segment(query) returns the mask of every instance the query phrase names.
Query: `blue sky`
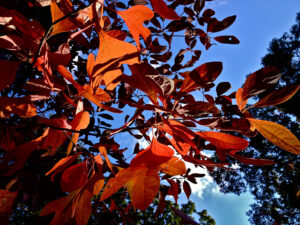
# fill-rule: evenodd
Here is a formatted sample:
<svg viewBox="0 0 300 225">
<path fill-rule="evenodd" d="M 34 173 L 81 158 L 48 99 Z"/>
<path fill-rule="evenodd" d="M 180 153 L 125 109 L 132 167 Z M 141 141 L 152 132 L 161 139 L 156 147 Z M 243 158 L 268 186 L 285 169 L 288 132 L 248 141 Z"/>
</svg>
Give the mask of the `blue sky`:
<svg viewBox="0 0 300 225">
<path fill-rule="evenodd" d="M 217 80 L 216 84 L 221 81 L 229 81 L 232 85 L 231 92 L 240 88 L 245 80 L 246 75 L 261 68 L 261 58 L 267 53 L 267 49 L 271 40 L 276 37 L 281 37 L 283 33 L 289 31 L 290 27 L 295 23 L 296 13 L 300 11 L 300 0 L 290 0 L 286 1 L 282 0 L 215 0 L 209 4 L 216 12 L 217 18 L 222 19 L 228 16 L 237 15 L 235 23 L 228 29 L 220 33 L 220 35 L 235 35 L 242 42 L 238 45 L 230 45 L 220 44 L 213 46 L 207 51 L 204 50 L 200 59 L 200 64 L 211 61 L 223 61 L 223 72 Z M 208 177 L 202 179 L 200 183 L 192 187 L 194 191 L 191 198 L 196 204 L 197 210 L 207 209 L 209 214 L 216 220 L 217 225 L 246 225 L 250 224 L 245 213 L 249 210 L 249 206 L 253 200 L 249 193 L 238 196 L 231 194 L 226 195 L 219 192 L 215 183 Z M 187 202 L 184 194 L 180 201 Z"/>
</svg>

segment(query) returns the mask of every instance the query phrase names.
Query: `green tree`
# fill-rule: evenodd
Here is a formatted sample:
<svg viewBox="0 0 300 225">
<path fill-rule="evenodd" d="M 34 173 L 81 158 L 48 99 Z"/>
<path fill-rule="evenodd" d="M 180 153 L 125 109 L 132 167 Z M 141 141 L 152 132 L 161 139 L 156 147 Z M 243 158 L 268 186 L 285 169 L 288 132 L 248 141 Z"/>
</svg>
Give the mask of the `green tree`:
<svg viewBox="0 0 300 225">
<path fill-rule="evenodd" d="M 215 170 L 211 173 L 215 180 L 219 185 L 222 192 L 240 194 L 247 190 L 251 192 L 255 199 L 255 203 L 251 205 L 251 209 L 247 213 L 249 220 L 252 224 L 296 224 L 300 218 L 300 198 L 299 194 L 300 186 L 300 169 L 299 156 L 293 155 L 287 152 L 283 152 L 277 147 L 272 145 L 259 134 L 251 140 L 249 146 L 243 153 L 244 156 L 256 158 L 265 158 L 274 160 L 277 164 L 273 166 L 267 166 L 259 167 L 243 165 L 234 160 L 230 163 L 237 163 L 240 167 L 238 171 L 225 171 Z M 282 71 L 282 77 L 274 89 L 269 90 L 263 95 L 258 96 L 259 99 L 278 88 L 286 85 L 299 84 L 300 52 L 300 13 L 297 13 L 296 24 L 291 28 L 290 32 L 286 33 L 280 38 L 272 40 L 268 49 L 268 54 L 262 58 L 262 62 L 263 66 L 274 66 L 278 68 Z M 251 114 L 262 119 L 276 122 L 290 129 L 295 135 L 299 137 L 299 106 L 299 92 L 289 102 L 273 107 L 251 110 Z"/>
</svg>

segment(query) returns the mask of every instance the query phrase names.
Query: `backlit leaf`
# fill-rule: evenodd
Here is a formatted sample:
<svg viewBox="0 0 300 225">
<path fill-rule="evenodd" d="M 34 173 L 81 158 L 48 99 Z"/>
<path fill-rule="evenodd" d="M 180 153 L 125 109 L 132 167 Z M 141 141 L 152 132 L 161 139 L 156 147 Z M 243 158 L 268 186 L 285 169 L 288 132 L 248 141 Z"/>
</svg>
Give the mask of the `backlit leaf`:
<svg viewBox="0 0 300 225">
<path fill-rule="evenodd" d="M 144 164 L 149 168 L 155 168 L 161 164 L 168 162 L 173 156 L 174 152 L 171 148 L 163 144 L 159 143 L 156 139 L 157 138 L 153 138 L 151 144 L 144 150 L 138 153 L 132 160 L 130 164 L 130 166 L 139 166 Z"/>
<path fill-rule="evenodd" d="M 167 162 L 160 165 L 161 169 L 162 167 L 161 171 L 167 174 L 172 176 L 181 175 L 186 173 L 186 167 L 184 162 L 177 157 L 174 156 L 174 157 Z"/>
<path fill-rule="evenodd" d="M 143 26 L 144 21 L 149 20 L 153 17 L 154 14 L 152 10 L 146 6 L 142 5 L 135 5 L 124 11 L 117 11 L 118 14 L 122 17 L 125 22 L 137 45 L 137 47 L 140 51 L 140 43 L 139 39 L 141 35 L 146 43 L 146 40 L 150 37 L 151 33 L 149 29 Z"/>
<path fill-rule="evenodd" d="M 138 167 L 139 169 L 134 170 L 134 176 L 126 183 L 126 187 L 130 196 L 130 198 L 134 207 L 139 209 L 143 211 L 152 203 L 158 192 L 160 184 L 160 179 L 158 175 L 158 171 L 156 170 L 150 169 L 146 167 Z"/>
<path fill-rule="evenodd" d="M 219 149 L 228 149 L 232 150 L 234 149 L 238 150 L 242 150 L 246 148 L 247 147 L 249 143 L 247 140 L 231 135 L 223 133 L 210 131 L 204 131 L 206 132 L 202 132 L 196 133 L 210 142 L 214 145 Z"/>
<path fill-rule="evenodd" d="M 116 79 L 122 75 L 120 67 L 123 63 L 124 64 L 132 65 L 139 62 L 138 52 L 136 46 L 126 42 L 117 39 L 112 37 L 108 34 L 102 30 L 100 30 L 99 35 L 99 42 L 100 40 L 99 48 L 95 64 L 92 75 L 93 79 L 93 88 L 97 87 L 101 84 L 106 85 L 107 90 L 112 90 L 121 82 Z"/>
<path fill-rule="evenodd" d="M 294 96 L 296 94 L 300 87 L 300 85 L 290 85 L 292 86 L 287 86 L 274 91 L 262 99 L 258 102 L 253 105 L 255 107 L 265 107 L 279 104 L 284 102 L 288 100 Z"/>
<path fill-rule="evenodd" d="M 75 24 L 70 20 L 67 18 L 55 24 L 53 27 L 51 35 L 54 35 L 63 32 L 67 32 L 73 30 L 77 28 Z M 59 7 L 56 2 L 56 0 L 52 0 L 51 3 L 51 8 L 52 22 L 54 22 L 59 19 L 60 19 L 65 16 L 65 14 Z"/>
<path fill-rule="evenodd" d="M 216 80 L 216 79 L 220 74 L 221 73 L 223 68 L 222 66 L 222 62 L 211 62 L 203 64 L 195 69 L 189 74 L 188 74 L 191 79 L 201 87 L 205 86 L 207 84 L 211 83 Z"/>
<path fill-rule="evenodd" d="M 78 131 L 79 131 L 82 129 L 83 129 L 87 128 L 90 122 L 90 116 L 88 112 L 86 111 L 82 111 L 77 114 L 72 122 L 72 129 Z M 71 152 L 74 143 L 75 144 L 76 144 L 78 140 L 80 134 L 78 133 L 74 133 L 67 149 L 67 154 L 68 156 Z"/>
<path fill-rule="evenodd" d="M 281 74 L 279 70 L 275 67 L 265 67 L 255 72 L 248 76 L 244 84 L 243 89 L 242 100 L 245 100 L 249 98 L 259 94 L 265 91 L 269 88 L 273 86 L 277 83 L 281 76 Z"/>
<path fill-rule="evenodd" d="M 251 124 L 252 125 L 269 141 L 275 145 L 285 150 L 298 155 L 300 154 L 300 142 L 297 137 L 293 134 L 286 128 L 276 123 L 269 121 L 255 119 L 251 118 L 247 118 Z"/>
</svg>

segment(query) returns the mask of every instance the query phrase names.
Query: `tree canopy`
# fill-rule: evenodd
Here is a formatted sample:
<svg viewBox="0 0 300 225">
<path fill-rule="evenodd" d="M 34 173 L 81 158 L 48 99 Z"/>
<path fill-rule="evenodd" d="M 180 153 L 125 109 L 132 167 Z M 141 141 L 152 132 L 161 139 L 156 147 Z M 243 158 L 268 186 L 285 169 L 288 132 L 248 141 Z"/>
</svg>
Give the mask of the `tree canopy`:
<svg viewBox="0 0 300 225">
<path fill-rule="evenodd" d="M 201 50 L 208 50 L 216 44 L 238 44 L 239 40 L 235 36 L 218 34 L 235 23 L 236 15 L 218 19 L 214 10 L 205 7 L 205 0 L 150 0 L 119 1 L 113 0 L 28 0 L 24 1 L 12 0 L 0 6 L 0 39 L 2 76 L 0 82 L 0 145 L 1 151 L 0 168 L 1 180 L 0 201 L 0 217 L 3 224 L 8 224 L 18 212 L 24 215 L 27 209 L 33 208 L 40 211 L 38 223 L 55 225 L 64 224 L 85 225 L 109 212 L 115 212 L 122 223 L 126 224 L 131 218 L 130 212 L 153 211 L 156 216 L 160 215 L 168 205 L 167 197 L 172 196 L 177 203 L 178 194 L 183 191 L 188 199 L 192 192 L 190 182 L 195 183 L 204 176 L 185 166 L 187 162 L 211 171 L 216 167 L 230 170 L 230 161 L 234 160 L 247 165 L 272 165 L 276 162 L 267 158 L 249 157 L 240 153 L 248 148 L 249 140 L 260 133 L 270 142 L 291 154 L 300 155 L 300 143 L 297 137 L 282 125 L 251 114 L 250 109 L 277 105 L 290 99 L 299 90 L 299 85 L 288 85 L 268 94 L 251 106 L 246 104 L 248 100 L 272 88 L 281 76 L 280 70 L 272 66 L 265 67 L 248 76 L 242 88 L 229 93 L 230 82 L 215 83 L 223 68 L 222 61 L 200 62 Z M 199 224 L 186 214 L 184 205 L 182 209 L 170 207 L 180 219 L 180 223 Z M 121 137 L 134 137 L 133 145 L 125 147 L 117 139 Z M 204 211 L 199 214 L 203 223 L 214 224 L 213 220 Z M 180 38 L 182 44 L 181 49 L 175 49 L 174 38 Z M 215 151 L 217 158 L 209 157 L 205 151 Z M 207 93 L 215 88 L 216 97 Z M 139 146 L 142 140 L 148 143 L 146 147 Z"/>
</svg>

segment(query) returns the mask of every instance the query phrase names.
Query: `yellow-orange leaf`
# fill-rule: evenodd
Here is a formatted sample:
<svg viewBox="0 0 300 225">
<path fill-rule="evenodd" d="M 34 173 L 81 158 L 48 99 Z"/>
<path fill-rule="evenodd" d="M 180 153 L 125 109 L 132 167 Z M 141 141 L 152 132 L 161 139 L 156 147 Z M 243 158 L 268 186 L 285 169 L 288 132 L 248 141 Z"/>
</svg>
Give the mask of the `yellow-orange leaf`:
<svg viewBox="0 0 300 225">
<path fill-rule="evenodd" d="M 116 176 L 110 179 L 109 180 L 106 185 L 101 196 L 100 202 L 108 198 L 116 192 L 125 185 L 127 181 L 131 179 L 134 175 L 137 167 L 136 168 L 132 167 L 128 167 L 128 168 L 120 170 L 116 175 Z"/>
<path fill-rule="evenodd" d="M 255 119 L 251 118 L 247 118 L 251 124 L 252 125 L 268 140 L 275 145 L 285 150 L 298 155 L 300 154 L 300 142 L 297 137 L 293 134 L 286 128 L 276 123 L 268 121 Z"/>
<path fill-rule="evenodd" d="M 93 88 L 97 87 L 101 84 L 106 85 L 106 90 L 112 90 L 118 85 L 120 81 L 116 81 L 117 78 L 123 74 L 120 68 L 121 64 L 126 64 L 131 65 L 139 62 L 139 54 L 136 47 L 131 44 L 117 39 L 112 37 L 102 30 L 100 30 L 99 35 L 99 40 L 100 44 L 95 64 L 94 64 L 92 76 L 93 78 Z"/>
<path fill-rule="evenodd" d="M 59 33 L 66 32 L 73 30 L 77 28 L 75 24 L 67 18 L 55 24 L 53 27 L 51 35 L 54 35 Z M 60 19 L 65 16 L 64 12 L 60 9 L 56 2 L 56 0 L 52 0 L 51 3 L 51 10 L 52 22 L 54 22 L 59 19 Z"/>
<path fill-rule="evenodd" d="M 186 173 L 186 167 L 184 162 L 177 157 L 174 156 L 172 159 L 165 163 L 160 166 L 162 168 L 161 171 L 169 175 L 174 176 L 184 174 Z"/>
<path fill-rule="evenodd" d="M 124 11 L 117 11 L 118 15 L 122 17 L 126 24 L 136 43 L 139 50 L 140 50 L 140 44 L 139 40 L 140 36 L 141 35 L 145 41 L 146 42 L 149 37 L 150 37 L 151 33 L 149 29 L 143 26 L 144 21 L 149 20 L 154 16 L 154 14 L 152 10 L 146 6 L 142 5 L 136 5 Z"/>
<path fill-rule="evenodd" d="M 158 175 L 158 171 L 156 170 L 150 169 L 146 167 L 137 167 L 139 168 L 135 168 L 134 175 L 126 184 L 126 187 L 130 196 L 130 198 L 134 207 L 139 209 L 143 211 L 152 203 L 158 192 L 160 184 L 160 179 Z"/>
</svg>

